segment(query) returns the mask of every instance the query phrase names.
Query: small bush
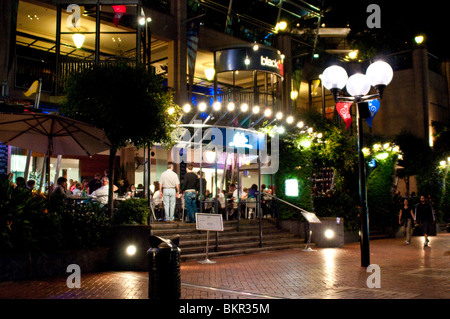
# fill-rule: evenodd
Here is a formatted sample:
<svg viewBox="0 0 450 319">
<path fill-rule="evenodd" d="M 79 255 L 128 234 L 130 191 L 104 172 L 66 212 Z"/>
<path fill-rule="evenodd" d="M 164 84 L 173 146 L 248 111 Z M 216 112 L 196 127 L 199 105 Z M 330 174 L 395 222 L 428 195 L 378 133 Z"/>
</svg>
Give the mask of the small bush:
<svg viewBox="0 0 450 319">
<path fill-rule="evenodd" d="M 143 199 L 129 199 L 122 202 L 119 206 L 117 210 L 114 214 L 112 222 L 114 225 L 135 224 L 146 224 L 148 216 L 150 211 L 147 200 Z"/>
</svg>

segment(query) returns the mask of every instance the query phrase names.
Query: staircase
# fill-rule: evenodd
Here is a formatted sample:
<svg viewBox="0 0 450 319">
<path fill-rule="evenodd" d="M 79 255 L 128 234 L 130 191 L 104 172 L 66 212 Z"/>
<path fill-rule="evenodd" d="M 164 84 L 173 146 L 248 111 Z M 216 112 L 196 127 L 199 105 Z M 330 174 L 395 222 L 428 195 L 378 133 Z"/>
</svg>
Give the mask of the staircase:
<svg viewBox="0 0 450 319">
<path fill-rule="evenodd" d="M 239 231 L 236 230 L 237 221 L 224 221 L 224 231 L 218 233 L 218 248 L 216 252 L 216 232 L 209 232 L 209 239 L 208 258 L 255 253 L 265 251 L 298 248 L 304 248 L 305 244 L 303 239 L 295 238 L 294 235 L 286 231 L 277 229 L 273 219 L 262 219 L 262 247 L 259 247 L 259 220 L 240 220 L 240 224 Z M 175 235 L 180 235 L 180 242 L 179 246 L 181 250 L 180 261 L 193 260 L 201 260 L 206 258 L 206 243 L 207 231 L 197 231 L 195 224 L 179 223 L 161 223 L 157 222 L 152 224 L 152 231 L 153 235 L 162 237 L 168 239 Z"/>
</svg>

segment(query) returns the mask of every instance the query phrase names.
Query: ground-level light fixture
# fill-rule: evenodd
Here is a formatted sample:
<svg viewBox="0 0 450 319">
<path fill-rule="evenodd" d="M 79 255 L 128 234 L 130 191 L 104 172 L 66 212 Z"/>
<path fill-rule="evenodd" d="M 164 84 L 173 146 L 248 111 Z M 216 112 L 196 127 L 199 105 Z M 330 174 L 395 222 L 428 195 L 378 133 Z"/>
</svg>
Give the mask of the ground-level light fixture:
<svg viewBox="0 0 450 319">
<path fill-rule="evenodd" d="M 130 245 L 129 246 L 128 245 L 126 249 L 126 253 L 128 256 L 132 256 L 136 254 L 137 249 L 135 245 Z"/>
<path fill-rule="evenodd" d="M 327 239 L 331 239 L 334 238 L 335 234 L 333 230 L 329 229 L 327 229 L 326 231 L 325 229 L 324 235 Z"/>
<path fill-rule="evenodd" d="M 255 114 L 258 114 L 260 111 L 260 107 L 256 105 L 252 108 L 252 112 Z"/>
<path fill-rule="evenodd" d="M 264 111 L 264 116 L 266 117 L 270 117 L 272 113 L 272 110 L 270 108 L 266 108 Z"/>
</svg>

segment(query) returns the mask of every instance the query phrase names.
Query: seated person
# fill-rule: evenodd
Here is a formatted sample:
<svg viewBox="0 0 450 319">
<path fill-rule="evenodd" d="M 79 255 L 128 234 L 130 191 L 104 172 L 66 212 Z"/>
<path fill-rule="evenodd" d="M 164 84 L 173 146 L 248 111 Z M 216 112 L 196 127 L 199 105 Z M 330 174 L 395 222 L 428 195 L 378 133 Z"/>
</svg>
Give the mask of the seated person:
<svg viewBox="0 0 450 319">
<path fill-rule="evenodd" d="M 49 195 L 50 199 L 50 203 L 51 209 L 58 209 L 58 205 L 59 206 L 63 205 L 65 199 L 72 195 L 71 194 L 67 189 L 67 179 L 64 177 L 59 177 L 57 180 L 57 186 L 54 187 L 52 191 Z"/>
<path fill-rule="evenodd" d="M 94 200 L 104 205 L 108 204 L 109 186 L 109 178 L 105 176 L 104 175 L 101 179 L 102 186 L 87 196 L 90 197 Z"/>
<path fill-rule="evenodd" d="M 82 189 L 82 184 L 78 182 L 75 185 L 75 187 L 73 191 L 72 192 L 73 196 L 76 197 L 81 197 Z"/>
</svg>

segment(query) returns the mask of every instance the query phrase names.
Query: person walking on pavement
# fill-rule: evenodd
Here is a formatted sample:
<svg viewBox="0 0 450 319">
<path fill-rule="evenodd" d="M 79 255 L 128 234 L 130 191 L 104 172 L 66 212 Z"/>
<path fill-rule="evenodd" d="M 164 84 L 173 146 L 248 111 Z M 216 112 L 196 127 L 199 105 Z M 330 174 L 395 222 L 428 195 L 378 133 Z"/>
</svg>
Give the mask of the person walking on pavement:
<svg viewBox="0 0 450 319">
<path fill-rule="evenodd" d="M 413 210 L 409 203 L 409 200 L 405 198 L 403 202 L 403 207 L 401 207 L 399 214 L 399 224 L 405 228 L 406 234 L 406 244 L 410 244 L 411 241 L 412 229 L 414 218 Z"/>
<path fill-rule="evenodd" d="M 193 164 L 187 164 L 187 172 L 185 175 L 181 185 L 181 188 L 184 193 L 185 207 L 186 207 L 189 219 L 189 223 L 195 223 L 195 214 L 197 211 L 197 204 L 196 202 L 197 192 L 199 184 L 197 176 L 193 171 Z"/>
<path fill-rule="evenodd" d="M 160 190 L 164 204 L 166 220 L 170 222 L 174 222 L 174 216 L 176 204 L 176 197 L 179 192 L 180 194 L 180 182 L 177 174 L 173 170 L 173 163 L 169 162 L 167 165 L 167 170 L 162 173 L 159 180 L 160 186 Z"/>
<path fill-rule="evenodd" d="M 430 232 L 432 224 L 435 221 L 435 217 L 433 209 L 430 203 L 427 203 L 426 197 L 422 195 L 420 198 L 420 201 L 416 206 L 414 219 L 416 223 L 420 223 L 424 237 L 424 246 L 428 246 L 429 241 L 428 236 Z"/>
</svg>

